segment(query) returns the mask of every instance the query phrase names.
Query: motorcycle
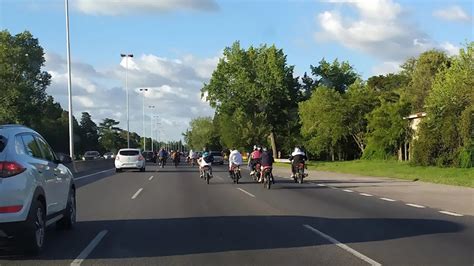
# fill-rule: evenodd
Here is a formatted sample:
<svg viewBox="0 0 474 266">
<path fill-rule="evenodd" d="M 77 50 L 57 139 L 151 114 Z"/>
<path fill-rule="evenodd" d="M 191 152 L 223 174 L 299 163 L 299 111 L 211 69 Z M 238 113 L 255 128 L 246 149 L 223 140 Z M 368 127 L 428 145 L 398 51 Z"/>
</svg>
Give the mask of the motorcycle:
<svg viewBox="0 0 474 266">
<path fill-rule="evenodd" d="M 208 166 L 203 166 L 202 169 L 202 175 L 201 177 L 205 179 L 206 183 L 209 184 L 210 178 L 212 178 L 211 172 L 210 171 L 210 167 Z"/>
<path fill-rule="evenodd" d="M 160 157 L 159 159 L 159 163 L 162 169 L 163 167 L 164 169 L 164 167 L 166 163 L 166 158 L 164 157 Z"/>
<path fill-rule="evenodd" d="M 297 164 L 297 172 L 294 178 L 295 183 L 299 182 L 301 185 L 303 182 L 303 180 L 306 175 L 304 171 L 305 169 L 305 164 L 301 162 Z"/>
<path fill-rule="evenodd" d="M 253 177 L 254 181 L 258 181 L 260 179 L 261 173 L 261 165 L 258 161 L 255 165 L 254 173 L 250 175 Z"/>
<path fill-rule="evenodd" d="M 264 188 L 270 189 L 272 183 L 274 183 L 272 172 L 272 167 L 270 166 L 265 166 L 267 167 L 263 167 L 263 173 L 262 171 L 263 178 L 263 182 Z"/>
<path fill-rule="evenodd" d="M 196 164 L 197 166 L 197 159 L 195 158 L 193 158 L 189 161 L 191 161 L 191 165 L 193 168 Z"/>
<path fill-rule="evenodd" d="M 178 166 L 180 161 L 179 157 L 174 158 L 173 161 L 176 169 Z"/>
<path fill-rule="evenodd" d="M 234 184 L 238 184 L 241 177 L 240 167 L 235 165 L 233 165 L 231 169 L 232 176 L 233 182 Z"/>
</svg>

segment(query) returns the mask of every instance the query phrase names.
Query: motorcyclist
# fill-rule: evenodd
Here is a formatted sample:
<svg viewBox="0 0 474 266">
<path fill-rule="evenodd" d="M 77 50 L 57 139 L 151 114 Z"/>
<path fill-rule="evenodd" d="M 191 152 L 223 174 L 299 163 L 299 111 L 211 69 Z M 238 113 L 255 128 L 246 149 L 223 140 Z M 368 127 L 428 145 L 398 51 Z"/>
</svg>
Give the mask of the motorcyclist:
<svg viewBox="0 0 474 266">
<path fill-rule="evenodd" d="M 202 154 L 202 158 L 201 156 L 198 160 L 200 175 L 201 179 L 203 176 L 203 167 L 209 167 L 209 171 L 212 178 L 212 167 L 211 167 L 213 160 L 213 156 L 208 151 L 204 151 Z"/>
<path fill-rule="evenodd" d="M 274 159 L 271 151 L 268 151 L 267 148 L 263 147 L 263 151 L 261 155 L 261 165 L 262 173 L 265 168 L 270 168 L 270 172 L 274 162 Z M 263 180 L 262 174 L 259 179 L 259 182 L 262 182 Z M 273 181 L 273 177 L 271 174 L 272 179 Z"/>
<path fill-rule="evenodd" d="M 307 157 L 306 155 L 299 147 L 295 147 L 295 148 L 292 154 L 291 155 L 290 160 L 292 164 L 291 165 L 292 174 L 291 178 L 295 178 L 298 164 L 301 163 L 305 163 L 306 159 L 307 161 Z"/>
<path fill-rule="evenodd" d="M 163 163 L 166 162 L 167 156 L 168 158 L 168 152 L 163 148 L 165 147 L 162 147 L 159 152 L 158 155 L 160 162 L 160 164 L 162 160 L 164 160 Z"/>
<path fill-rule="evenodd" d="M 231 149 L 231 151 L 229 155 L 229 176 L 232 177 L 232 168 L 234 167 L 238 167 L 243 164 L 243 161 L 242 156 L 238 150 L 236 149 Z"/>
<path fill-rule="evenodd" d="M 260 162 L 261 156 L 261 154 L 260 147 L 257 147 L 256 145 L 253 147 L 254 149 L 250 156 L 250 160 L 249 165 L 251 170 L 250 175 L 252 175 L 254 174 L 256 169 L 255 170 L 255 165 Z"/>
<path fill-rule="evenodd" d="M 174 163 L 179 163 L 180 161 L 180 152 L 178 151 L 174 151 L 173 153 L 172 151 L 172 156 L 171 156 Z"/>
</svg>

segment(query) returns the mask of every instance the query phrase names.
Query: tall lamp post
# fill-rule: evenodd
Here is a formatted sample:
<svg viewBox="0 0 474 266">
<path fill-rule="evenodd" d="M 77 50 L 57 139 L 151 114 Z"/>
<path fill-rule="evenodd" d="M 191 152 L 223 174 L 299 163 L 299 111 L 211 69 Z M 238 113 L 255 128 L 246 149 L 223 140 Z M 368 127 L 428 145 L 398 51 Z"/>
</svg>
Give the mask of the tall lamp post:
<svg viewBox="0 0 474 266">
<path fill-rule="evenodd" d="M 153 120 L 153 115 L 150 115 L 150 131 L 151 135 L 150 133 L 151 143 L 151 151 L 153 151 L 153 124 L 152 126 Z M 149 105 L 148 107 L 149 109 L 153 109 L 156 107 L 153 105 Z"/>
<path fill-rule="evenodd" d="M 66 35 L 67 61 L 68 83 L 68 102 L 69 108 L 68 112 L 69 132 L 69 153 L 70 157 L 74 160 L 74 142 L 73 121 L 72 98 L 72 90 L 71 71 L 70 48 L 69 22 L 68 1 L 69 0 L 65 0 L 65 6 L 66 28 Z"/>
<path fill-rule="evenodd" d="M 126 63 L 125 72 L 125 78 L 126 96 L 126 103 L 127 121 L 127 148 L 130 148 L 130 138 L 129 119 L 129 101 L 128 82 L 128 59 L 133 57 L 133 54 L 121 54 L 121 58 L 125 58 L 125 65 Z"/>
<path fill-rule="evenodd" d="M 140 88 L 139 91 L 142 92 L 143 98 L 142 108 L 143 112 L 142 117 L 143 131 L 142 129 L 143 139 L 143 150 L 147 149 L 146 148 L 145 128 L 145 92 L 146 92 L 149 90 L 145 88 Z"/>
</svg>

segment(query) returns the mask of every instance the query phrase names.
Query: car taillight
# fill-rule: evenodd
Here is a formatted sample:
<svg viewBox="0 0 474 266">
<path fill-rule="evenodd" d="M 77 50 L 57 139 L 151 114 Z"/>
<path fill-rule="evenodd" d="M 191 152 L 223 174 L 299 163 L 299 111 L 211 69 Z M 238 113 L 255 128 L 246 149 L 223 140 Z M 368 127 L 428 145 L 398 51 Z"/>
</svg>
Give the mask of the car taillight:
<svg viewBox="0 0 474 266">
<path fill-rule="evenodd" d="M 115 158 L 115 160 L 120 160 L 120 157 L 117 155 Z"/>
<path fill-rule="evenodd" d="M 140 161 L 144 160 L 144 158 L 141 154 L 138 158 L 139 162 Z"/>
<path fill-rule="evenodd" d="M 14 206 L 6 206 L 0 207 L 0 213 L 14 213 L 19 212 L 22 208 L 24 206 L 20 205 L 16 205 Z"/>
<path fill-rule="evenodd" d="M 5 162 L 0 162 L 0 177 L 3 178 L 10 177 L 21 173 L 27 169 L 23 167 L 23 166 L 16 162 L 7 162 L 3 161 Z"/>
</svg>

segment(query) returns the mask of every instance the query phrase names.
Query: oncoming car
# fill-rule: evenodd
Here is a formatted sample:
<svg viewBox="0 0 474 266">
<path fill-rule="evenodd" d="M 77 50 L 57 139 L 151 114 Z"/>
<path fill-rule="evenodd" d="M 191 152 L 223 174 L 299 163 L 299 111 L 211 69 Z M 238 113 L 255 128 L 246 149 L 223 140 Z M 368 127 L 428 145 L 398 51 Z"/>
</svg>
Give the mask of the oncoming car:
<svg viewBox="0 0 474 266">
<path fill-rule="evenodd" d="M 120 172 L 124 169 L 138 169 L 142 172 L 144 172 L 146 166 L 145 159 L 141 153 L 142 152 L 138 149 L 120 149 L 115 158 L 115 166 L 116 172 Z"/>
</svg>

